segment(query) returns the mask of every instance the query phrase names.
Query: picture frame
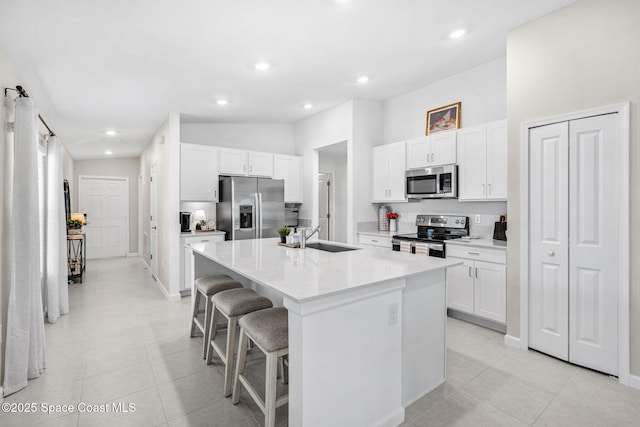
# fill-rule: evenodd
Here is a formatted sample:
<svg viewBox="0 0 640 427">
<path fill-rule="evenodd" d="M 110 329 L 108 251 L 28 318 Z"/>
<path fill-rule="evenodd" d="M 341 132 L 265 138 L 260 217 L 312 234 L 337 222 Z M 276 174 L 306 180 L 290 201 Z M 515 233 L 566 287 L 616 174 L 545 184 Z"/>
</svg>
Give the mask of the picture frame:
<svg viewBox="0 0 640 427">
<path fill-rule="evenodd" d="M 430 135 L 438 132 L 459 129 L 460 127 L 461 102 L 451 104 L 435 109 L 429 110 L 427 113 L 426 135 Z"/>
</svg>

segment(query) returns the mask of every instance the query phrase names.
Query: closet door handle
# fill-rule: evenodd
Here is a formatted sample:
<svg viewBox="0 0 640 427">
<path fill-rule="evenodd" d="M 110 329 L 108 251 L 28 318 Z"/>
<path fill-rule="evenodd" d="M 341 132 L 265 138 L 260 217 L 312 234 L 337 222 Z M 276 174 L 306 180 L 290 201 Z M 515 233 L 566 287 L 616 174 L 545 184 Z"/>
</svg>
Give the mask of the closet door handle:
<svg viewBox="0 0 640 427">
<path fill-rule="evenodd" d="M 554 254 L 556 253 L 552 250 L 548 250 L 550 251 L 547 251 L 547 255 L 552 256 L 556 255 Z"/>
</svg>

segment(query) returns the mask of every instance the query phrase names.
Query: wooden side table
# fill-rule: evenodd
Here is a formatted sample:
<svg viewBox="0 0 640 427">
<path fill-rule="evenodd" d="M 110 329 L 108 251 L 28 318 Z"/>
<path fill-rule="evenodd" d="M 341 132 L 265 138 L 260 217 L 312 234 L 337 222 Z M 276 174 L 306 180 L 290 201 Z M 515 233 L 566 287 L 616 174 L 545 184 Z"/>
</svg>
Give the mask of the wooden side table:
<svg viewBox="0 0 640 427">
<path fill-rule="evenodd" d="M 80 283 L 82 283 L 83 274 L 86 268 L 86 256 L 85 233 L 80 234 L 67 234 L 68 275 L 68 279 L 75 282 L 78 278 Z"/>
</svg>

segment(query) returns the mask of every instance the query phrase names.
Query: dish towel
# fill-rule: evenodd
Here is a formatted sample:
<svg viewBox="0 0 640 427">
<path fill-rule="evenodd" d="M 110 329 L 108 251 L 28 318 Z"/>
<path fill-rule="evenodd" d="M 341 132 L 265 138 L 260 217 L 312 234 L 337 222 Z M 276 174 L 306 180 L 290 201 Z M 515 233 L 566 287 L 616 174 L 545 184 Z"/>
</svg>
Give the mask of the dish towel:
<svg viewBox="0 0 640 427">
<path fill-rule="evenodd" d="M 400 251 L 403 252 L 411 253 L 411 242 L 403 241 L 401 242 L 400 243 Z"/>
<path fill-rule="evenodd" d="M 424 243 L 416 243 L 415 246 L 415 253 L 418 254 L 423 254 L 428 255 L 428 244 Z"/>
</svg>

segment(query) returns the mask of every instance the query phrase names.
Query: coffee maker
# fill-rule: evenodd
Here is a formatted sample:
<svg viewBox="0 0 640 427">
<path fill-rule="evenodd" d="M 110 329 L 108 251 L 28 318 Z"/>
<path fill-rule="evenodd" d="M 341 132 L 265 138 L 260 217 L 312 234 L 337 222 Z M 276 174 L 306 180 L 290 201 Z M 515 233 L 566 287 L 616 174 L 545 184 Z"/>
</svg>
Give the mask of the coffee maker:
<svg viewBox="0 0 640 427">
<path fill-rule="evenodd" d="M 181 232 L 189 232 L 191 231 L 190 227 L 191 223 L 191 212 L 183 211 L 181 211 L 180 214 Z"/>
</svg>

